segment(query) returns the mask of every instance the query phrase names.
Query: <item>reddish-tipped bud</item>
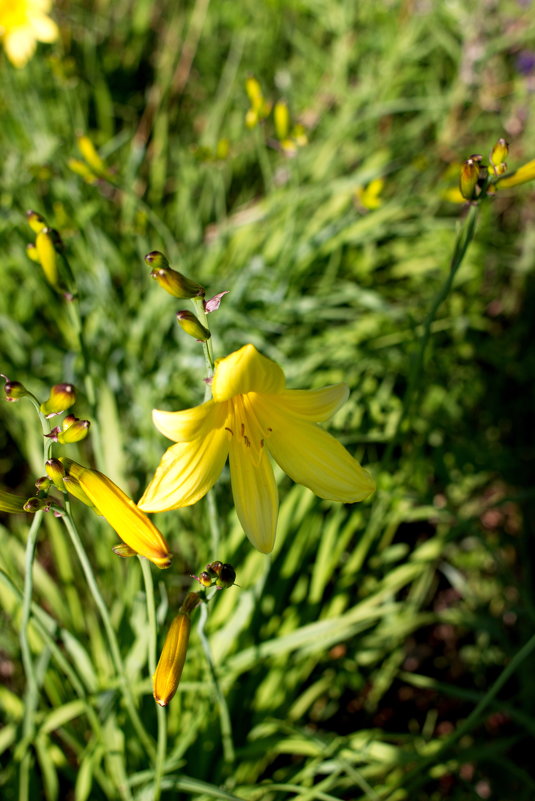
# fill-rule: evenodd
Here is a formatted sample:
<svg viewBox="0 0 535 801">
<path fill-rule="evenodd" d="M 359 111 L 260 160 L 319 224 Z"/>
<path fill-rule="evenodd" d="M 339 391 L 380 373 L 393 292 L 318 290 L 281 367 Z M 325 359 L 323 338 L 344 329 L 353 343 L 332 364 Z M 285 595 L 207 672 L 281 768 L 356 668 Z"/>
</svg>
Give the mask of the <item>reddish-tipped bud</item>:
<svg viewBox="0 0 535 801">
<path fill-rule="evenodd" d="M 461 193 L 465 199 L 472 200 L 475 196 L 476 189 L 480 173 L 479 161 L 481 160 L 481 157 L 472 156 L 464 162 L 461 168 L 459 186 Z"/>
<path fill-rule="evenodd" d="M 39 233 L 43 229 L 47 227 L 47 223 L 44 217 L 37 212 L 33 210 L 28 210 L 26 213 L 26 217 L 29 225 L 35 233 Z"/>
<path fill-rule="evenodd" d="M 23 384 L 17 381 L 10 381 L 7 377 L 2 374 L 0 374 L 5 380 L 4 390 L 7 401 L 14 402 L 19 400 L 24 397 L 29 396 L 31 393 L 25 388 Z"/>
<path fill-rule="evenodd" d="M 63 480 L 65 475 L 65 468 L 61 462 L 58 459 L 52 458 L 45 463 L 45 468 L 47 475 L 57 488 L 63 492 L 65 489 Z"/>
<path fill-rule="evenodd" d="M 166 269 L 170 268 L 170 266 L 167 258 L 164 254 L 160 252 L 155 250 L 148 253 L 144 258 L 147 265 L 153 269 L 159 269 L 161 268 Z"/>
<path fill-rule="evenodd" d="M 76 402 L 76 394 L 75 387 L 71 384 L 64 383 L 55 385 L 51 389 L 49 399 L 45 402 L 41 404 L 40 409 L 43 414 L 47 417 L 51 417 L 58 414 L 66 410 Z"/>
<path fill-rule="evenodd" d="M 207 328 L 203 326 L 194 314 L 188 311 L 179 311 L 176 316 L 179 324 L 184 331 L 198 341 L 206 342 L 211 337 L 211 333 Z"/>
<path fill-rule="evenodd" d="M 82 420 L 75 418 L 65 426 L 66 417 L 63 424 L 63 431 L 60 432 L 57 437 L 57 441 L 63 444 L 71 444 L 85 439 L 89 432 L 90 422 L 87 420 Z"/>
<path fill-rule="evenodd" d="M 27 512 L 34 513 L 44 509 L 48 509 L 48 502 L 44 499 L 36 497 L 31 497 L 24 503 L 23 510 Z"/>
<path fill-rule="evenodd" d="M 164 289 L 173 296 L 182 299 L 188 299 L 196 297 L 204 297 L 205 291 L 203 287 L 180 273 L 170 268 L 161 268 L 156 268 L 151 271 L 151 277 Z"/>
<path fill-rule="evenodd" d="M 40 492 L 47 492 L 49 489 L 52 483 L 48 476 L 42 476 L 37 479 L 35 483 L 36 489 Z"/>
<path fill-rule="evenodd" d="M 505 162 L 509 151 L 509 146 L 507 142 L 504 138 L 500 138 L 496 143 L 493 148 L 490 155 L 490 160 L 493 166 L 495 167 Z"/>
</svg>

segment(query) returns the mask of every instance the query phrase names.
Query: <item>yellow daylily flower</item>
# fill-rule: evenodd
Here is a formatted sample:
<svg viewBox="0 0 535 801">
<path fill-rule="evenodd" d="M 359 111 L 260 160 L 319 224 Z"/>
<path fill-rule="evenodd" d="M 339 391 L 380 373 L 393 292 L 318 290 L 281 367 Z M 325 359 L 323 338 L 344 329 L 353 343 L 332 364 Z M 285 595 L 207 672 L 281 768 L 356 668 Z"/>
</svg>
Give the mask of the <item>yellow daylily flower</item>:
<svg viewBox="0 0 535 801">
<path fill-rule="evenodd" d="M 153 410 L 153 422 L 160 432 L 177 443 L 167 450 L 138 505 L 143 510 L 156 512 L 192 505 L 205 495 L 217 480 L 229 455 L 232 490 L 238 516 L 245 532 L 255 547 L 267 554 L 273 549 L 278 513 L 278 493 L 269 454 L 294 481 L 307 487 L 322 498 L 350 503 L 362 500 L 374 492 L 375 484 L 371 477 L 340 443 L 316 424 L 329 419 L 347 399 L 349 392 L 345 383 L 309 391 L 286 389 L 283 371 L 276 363 L 260 354 L 253 345 L 249 344 L 217 362 L 212 384 L 212 399 L 196 407 L 178 412 Z"/>
<path fill-rule="evenodd" d="M 124 543 L 162 569 L 169 567 L 171 560 L 170 550 L 163 536 L 154 524 L 118 486 L 105 475 L 96 470 L 84 467 L 69 459 L 63 457 L 62 462 L 65 466 L 69 477 L 75 480 L 87 498 L 114 529 Z"/>
<path fill-rule="evenodd" d="M 29 60 L 35 52 L 37 41 L 49 43 L 58 38 L 58 29 L 56 23 L 47 16 L 52 4 L 51 0 L 0 0 L 0 37 L 6 54 L 11 62 L 17 67 L 23 67 Z"/>
</svg>

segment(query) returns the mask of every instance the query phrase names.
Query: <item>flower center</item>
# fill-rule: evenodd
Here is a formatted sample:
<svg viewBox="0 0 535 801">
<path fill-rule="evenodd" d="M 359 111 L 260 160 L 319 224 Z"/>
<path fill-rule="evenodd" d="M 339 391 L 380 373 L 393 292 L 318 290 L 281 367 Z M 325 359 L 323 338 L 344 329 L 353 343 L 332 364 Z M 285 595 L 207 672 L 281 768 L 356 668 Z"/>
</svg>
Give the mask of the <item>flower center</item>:
<svg viewBox="0 0 535 801">
<path fill-rule="evenodd" d="M 259 462 L 264 446 L 266 438 L 271 434 L 272 428 L 262 425 L 255 410 L 254 393 L 247 393 L 234 396 L 229 402 L 229 412 L 225 428 L 236 444 L 241 447 L 246 458 L 252 458 L 255 464 Z"/>
</svg>

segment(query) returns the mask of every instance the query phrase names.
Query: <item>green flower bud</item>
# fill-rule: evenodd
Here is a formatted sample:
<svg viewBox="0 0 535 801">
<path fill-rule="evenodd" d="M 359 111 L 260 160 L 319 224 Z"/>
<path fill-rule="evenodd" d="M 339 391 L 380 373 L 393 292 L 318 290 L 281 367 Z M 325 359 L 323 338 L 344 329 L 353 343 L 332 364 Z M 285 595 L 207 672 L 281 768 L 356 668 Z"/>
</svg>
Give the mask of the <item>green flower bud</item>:
<svg viewBox="0 0 535 801">
<path fill-rule="evenodd" d="M 65 467 L 58 459 L 52 458 L 45 463 L 45 468 L 47 475 L 57 488 L 63 492 L 65 491 L 63 480 L 65 475 Z"/>
<path fill-rule="evenodd" d="M 17 381 L 10 381 L 7 377 L 2 374 L 0 374 L 6 381 L 4 388 L 5 395 L 7 401 L 12 402 L 18 401 L 22 398 L 30 395 L 31 393 L 25 388 L 23 384 Z"/>
<path fill-rule="evenodd" d="M 76 399 L 75 387 L 71 384 L 64 383 L 56 385 L 51 388 L 49 399 L 40 405 L 40 410 L 47 418 L 59 414 L 67 409 L 75 403 Z"/>
<path fill-rule="evenodd" d="M 45 499 L 36 497 L 31 497 L 25 502 L 23 507 L 24 511 L 32 513 L 48 508 L 48 503 Z"/>
<path fill-rule="evenodd" d="M 162 253 L 156 250 L 147 254 L 144 258 L 146 265 L 154 269 L 161 269 L 159 268 L 168 269 L 170 266 L 167 257 Z"/>
<path fill-rule="evenodd" d="M 217 586 L 223 589 L 227 588 L 234 585 L 236 577 L 236 573 L 232 565 L 226 563 L 221 566 L 216 583 Z"/>
<path fill-rule="evenodd" d="M 63 444 L 71 444 L 85 439 L 88 433 L 91 421 L 74 418 L 74 421 L 70 422 L 67 426 L 63 425 L 63 431 L 58 434 L 57 441 Z"/>
<path fill-rule="evenodd" d="M 481 157 L 470 156 L 464 163 L 461 168 L 459 187 L 462 195 L 465 199 L 469 200 L 473 199 L 480 173 L 480 169 L 478 161 L 480 161 Z"/>
<path fill-rule="evenodd" d="M 28 210 L 26 213 L 28 223 L 34 232 L 38 233 L 42 230 L 47 227 L 47 223 L 44 217 L 38 213 L 32 210 Z"/>
<path fill-rule="evenodd" d="M 48 476 L 41 476 L 36 480 L 35 485 L 36 489 L 40 492 L 44 492 L 46 493 L 49 489 L 52 483 Z"/>
<path fill-rule="evenodd" d="M 206 342 L 211 336 L 211 332 L 203 326 L 194 314 L 188 311 L 179 311 L 176 316 L 179 324 L 186 333 L 198 341 Z"/>
</svg>

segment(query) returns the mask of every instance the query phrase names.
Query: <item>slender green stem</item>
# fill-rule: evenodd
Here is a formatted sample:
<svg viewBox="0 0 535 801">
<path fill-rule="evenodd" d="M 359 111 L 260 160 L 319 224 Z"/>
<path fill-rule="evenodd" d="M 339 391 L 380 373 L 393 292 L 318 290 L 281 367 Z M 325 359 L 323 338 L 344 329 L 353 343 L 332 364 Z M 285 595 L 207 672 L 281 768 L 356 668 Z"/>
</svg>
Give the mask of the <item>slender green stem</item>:
<svg viewBox="0 0 535 801">
<path fill-rule="evenodd" d="M 78 300 L 76 298 L 67 302 L 67 309 L 78 343 L 79 350 L 82 358 L 82 365 L 84 385 L 93 420 L 96 425 L 92 429 L 92 441 L 97 463 L 100 468 L 104 467 L 103 453 L 98 424 L 98 412 L 97 399 L 94 379 L 92 373 L 92 363 L 85 339 L 83 320 L 81 314 Z"/>
<path fill-rule="evenodd" d="M 235 757 L 230 716 L 224 695 L 218 679 L 209 644 L 205 631 L 206 622 L 208 617 L 207 604 L 203 603 L 200 609 L 200 616 L 197 628 L 208 666 L 215 696 L 218 707 L 220 720 L 224 758 L 226 762 L 230 763 L 234 762 Z"/>
<path fill-rule="evenodd" d="M 66 509 L 62 519 L 66 527 L 76 552 L 90 590 L 102 620 L 110 647 L 112 658 L 118 675 L 127 713 L 129 716 L 139 738 L 151 759 L 156 759 L 156 750 L 153 742 L 147 733 L 139 716 L 117 640 L 111 621 L 109 613 L 96 581 L 92 567 L 85 550 L 78 532 L 70 514 L 69 500 L 66 500 Z"/>
<path fill-rule="evenodd" d="M 418 390 L 428 348 L 431 337 L 431 329 L 439 308 L 449 295 L 456 275 L 462 263 L 469 246 L 474 237 L 479 210 L 479 206 L 474 204 L 469 207 L 468 213 L 457 235 L 447 277 L 435 297 L 428 313 L 424 321 L 422 333 L 417 350 L 411 362 L 409 372 L 407 387 L 403 401 L 402 410 L 395 431 L 383 457 L 383 464 L 387 465 L 398 442 L 402 427 L 406 418 L 410 417 Z"/>
<path fill-rule="evenodd" d="M 203 341 L 203 346 L 206 368 L 206 378 L 210 379 L 213 373 L 215 364 L 213 354 L 211 338 L 204 342 Z M 208 317 L 204 308 L 204 298 L 192 298 L 193 305 L 198 318 L 204 327 L 210 330 L 210 327 L 208 323 Z M 211 392 L 209 384 L 207 383 L 206 387 L 205 400 L 210 397 Z"/>
<path fill-rule="evenodd" d="M 535 633 L 517 652 L 506 667 L 502 671 L 488 691 L 474 708 L 468 716 L 442 744 L 439 749 L 424 758 L 412 772 L 404 776 L 402 780 L 405 793 L 410 797 L 413 792 L 425 779 L 421 774 L 431 766 L 436 764 L 445 757 L 450 748 L 477 725 L 486 709 L 493 701 L 501 689 L 521 665 L 535 650 Z M 385 800 L 397 798 L 398 786 L 391 795 L 386 797 Z"/>
<path fill-rule="evenodd" d="M 156 671 L 157 632 L 156 609 L 152 574 L 149 562 L 144 557 L 138 557 L 141 565 L 145 588 L 149 629 L 149 649 L 148 653 L 149 669 L 152 677 Z M 159 801 L 161 795 L 167 744 L 167 728 L 166 709 L 156 704 L 157 715 L 158 735 L 154 777 L 154 788 L 153 801 Z"/>
<path fill-rule="evenodd" d="M 28 636 L 33 588 L 33 568 L 38 534 L 43 521 L 43 511 L 38 511 L 34 516 L 29 532 L 26 546 L 25 561 L 25 575 L 22 602 L 22 609 L 20 631 L 19 635 L 22 659 L 26 678 L 26 686 L 23 724 L 22 729 L 23 735 L 19 782 L 19 801 L 26 801 L 29 797 L 29 784 L 32 756 L 27 749 L 35 734 L 35 713 L 38 705 L 39 685 L 31 653 Z"/>
</svg>

